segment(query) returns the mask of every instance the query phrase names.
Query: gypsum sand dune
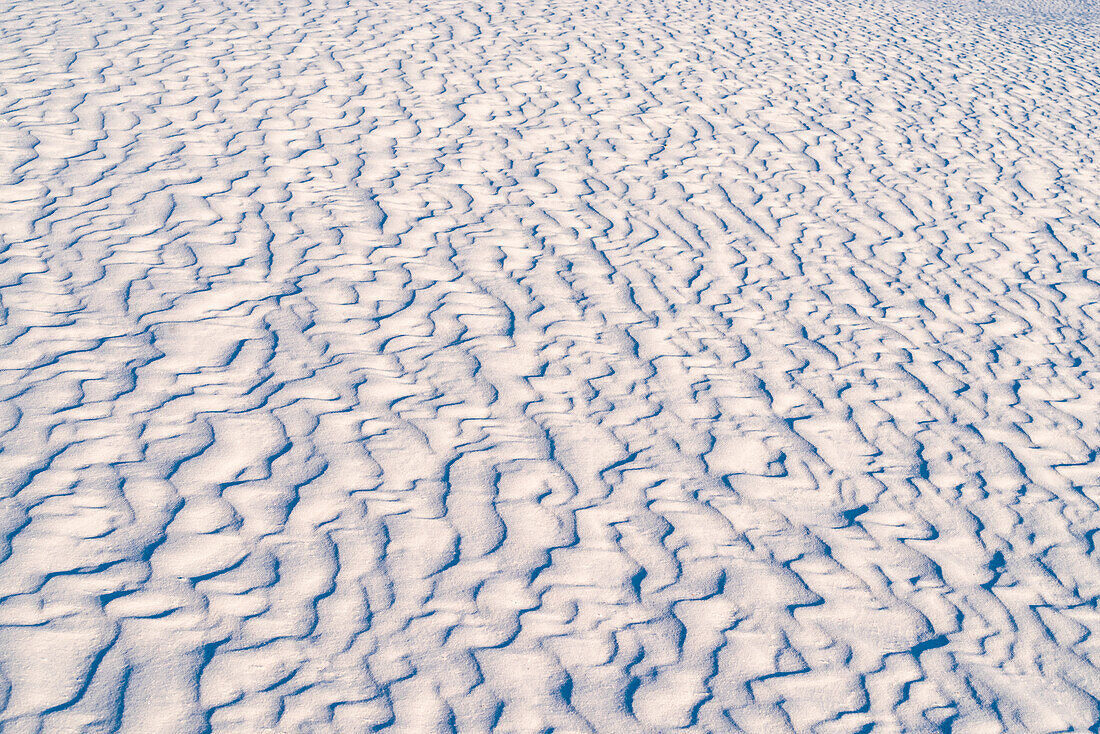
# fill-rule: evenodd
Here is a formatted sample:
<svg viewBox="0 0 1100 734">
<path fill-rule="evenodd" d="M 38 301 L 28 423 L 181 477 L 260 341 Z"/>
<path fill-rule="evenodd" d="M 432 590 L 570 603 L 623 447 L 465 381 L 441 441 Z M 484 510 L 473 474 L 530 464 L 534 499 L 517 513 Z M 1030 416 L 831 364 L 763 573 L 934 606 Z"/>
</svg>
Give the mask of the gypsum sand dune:
<svg viewBox="0 0 1100 734">
<path fill-rule="evenodd" d="M 102 2 L 46 0 L 0 7 L 0 725 L 4 732 L 626 732 L 1085 731 L 1097 720 L 1098 469 L 1097 27 L 1091 3 L 769 2 Z"/>
</svg>

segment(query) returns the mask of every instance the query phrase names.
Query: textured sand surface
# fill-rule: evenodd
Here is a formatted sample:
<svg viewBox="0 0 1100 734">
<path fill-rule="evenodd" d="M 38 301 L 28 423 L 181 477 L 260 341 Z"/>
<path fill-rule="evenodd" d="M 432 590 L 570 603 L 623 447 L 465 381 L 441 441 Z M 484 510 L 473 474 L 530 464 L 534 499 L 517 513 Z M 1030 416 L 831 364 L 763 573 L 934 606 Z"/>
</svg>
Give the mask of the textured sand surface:
<svg viewBox="0 0 1100 734">
<path fill-rule="evenodd" d="M 39 732 L 778 732 L 1095 732 L 1100 694 L 1100 374 L 1100 15 L 1092 3 L 795 0 L 702 2 L 397 0 L 7 0 L 0 8 L 0 723 L 3 734 Z"/>
</svg>

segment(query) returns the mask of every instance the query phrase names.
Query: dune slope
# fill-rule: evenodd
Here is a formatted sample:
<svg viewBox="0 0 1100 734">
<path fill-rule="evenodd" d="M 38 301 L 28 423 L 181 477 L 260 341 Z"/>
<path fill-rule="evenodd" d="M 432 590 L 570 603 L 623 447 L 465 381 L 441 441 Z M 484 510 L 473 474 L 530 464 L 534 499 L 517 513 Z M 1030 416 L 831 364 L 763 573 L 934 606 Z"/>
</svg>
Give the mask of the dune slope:
<svg viewBox="0 0 1100 734">
<path fill-rule="evenodd" d="M 1086 731 L 1100 718 L 1100 460 L 1100 31 L 1090 2 L 776 0 L 552 2 L 443 0 L 37 0 L 0 6 L 0 727 L 5 732 L 629 732 Z"/>
</svg>

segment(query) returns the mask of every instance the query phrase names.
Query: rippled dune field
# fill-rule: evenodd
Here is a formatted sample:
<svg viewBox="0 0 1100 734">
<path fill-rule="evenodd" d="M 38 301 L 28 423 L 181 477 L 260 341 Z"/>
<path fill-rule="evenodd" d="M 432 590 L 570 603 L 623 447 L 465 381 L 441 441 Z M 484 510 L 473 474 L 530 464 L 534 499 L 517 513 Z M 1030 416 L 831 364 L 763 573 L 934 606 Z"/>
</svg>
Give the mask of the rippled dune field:
<svg viewBox="0 0 1100 734">
<path fill-rule="evenodd" d="M 1100 719 L 1100 7 L 1091 1 L 1023 0 L 572 0 L 8 0 L 0 5 L 0 729 L 6 734 L 257 732 L 716 732 L 1085 732 Z"/>
</svg>

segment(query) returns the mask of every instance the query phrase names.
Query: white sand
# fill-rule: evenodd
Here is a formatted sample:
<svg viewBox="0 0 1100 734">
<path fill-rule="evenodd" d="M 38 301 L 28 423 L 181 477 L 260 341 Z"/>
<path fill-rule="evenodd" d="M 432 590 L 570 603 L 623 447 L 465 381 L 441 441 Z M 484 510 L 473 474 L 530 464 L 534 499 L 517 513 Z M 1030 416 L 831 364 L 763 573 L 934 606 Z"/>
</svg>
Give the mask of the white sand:
<svg viewBox="0 0 1100 734">
<path fill-rule="evenodd" d="M 759 0 L 707 2 L 392 0 L 7 0 L 0 12 L 0 731 L 35 732 L 762 732 L 1084 732 L 1100 718 L 1100 535 L 1100 12 L 1094 2 Z"/>
</svg>

